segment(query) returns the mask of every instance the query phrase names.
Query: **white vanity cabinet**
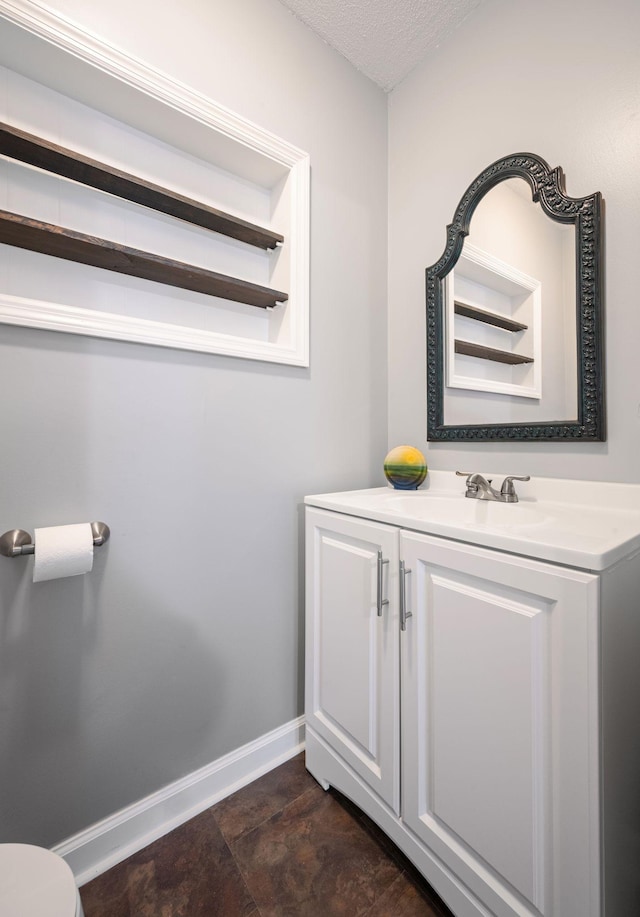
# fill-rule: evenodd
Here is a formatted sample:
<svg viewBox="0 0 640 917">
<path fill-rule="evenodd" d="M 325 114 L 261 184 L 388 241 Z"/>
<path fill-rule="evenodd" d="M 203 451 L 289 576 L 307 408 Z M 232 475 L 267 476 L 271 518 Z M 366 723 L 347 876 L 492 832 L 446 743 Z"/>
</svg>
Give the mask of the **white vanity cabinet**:
<svg viewBox="0 0 640 917">
<path fill-rule="evenodd" d="M 597 915 L 599 890 L 597 866 L 599 850 L 597 715 L 598 711 L 597 650 L 598 624 L 598 577 L 421 534 L 401 532 L 401 554 L 408 570 L 407 604 L 412 613 L 402 640 L 403 819 L 407 827 L 495 914 Z"/>
<path fill-rule="evenodd" d="M 349 505 L 344 513 L 307 505 L 307 668 L 306 672 L 307 768 L 326 787 L 331 785 L 353 799 L 415 863 L 457 916 L 540 917 L 627 917 L 640 912 L 640 885 L 628 873 L 637 854 L 638 834 L 631 836 L 622 807 L 638 805 L 617 766 L 624 758 L 624 725 L 620 719 L 615 655 L 626 638 L 638 637 L 638 623 L 631 623 L 631 591 L 639 586 L 638 561 L 621 561 L 606 573 L 578 569 L 357 517 Z M 612 639 L 600 631 L 603 601 L 619 603 L 611 618 L 626 622 L 627 633 Z M 612 859 L 612 889 L 604 895 L 604 852 Z M 610 748 L 605 748 L 601 708 L 610 711 Z M 627 735 L 635 744 L 631 760 L 638 758 L 638 731 L 635 725 Z M 638 696 L 629 699 L 637 710 Z"/>
<path fill-rule="evenodd" d="M 398 606 L 398 534 L 395 528 L 350 517 L 308 509 L 307 524 L 307 582 L 308 594 L 307 643 L 306 722 L 393 811 L 398 815 L 400 808 L 399 788 L 400 634 L 397 624 Z"/>
</svg>

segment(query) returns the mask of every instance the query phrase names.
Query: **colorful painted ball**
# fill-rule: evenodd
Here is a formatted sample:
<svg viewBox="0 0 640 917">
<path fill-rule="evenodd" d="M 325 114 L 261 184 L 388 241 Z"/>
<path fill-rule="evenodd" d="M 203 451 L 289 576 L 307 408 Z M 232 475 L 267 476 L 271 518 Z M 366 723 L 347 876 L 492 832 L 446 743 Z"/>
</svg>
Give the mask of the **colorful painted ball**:
<svg viewBox="0 0 640 917">
<path fill-rule="evenodd" d="M 402 445 L 394 448 L 386 455 L 384 462 L 384 472 L 387 479 L 395 489 L 403 489 L 407 490 L 416 489 L 425 480 L 428 470 L 425 458 L 421 451 L 412 446 Z"/>
</svg>

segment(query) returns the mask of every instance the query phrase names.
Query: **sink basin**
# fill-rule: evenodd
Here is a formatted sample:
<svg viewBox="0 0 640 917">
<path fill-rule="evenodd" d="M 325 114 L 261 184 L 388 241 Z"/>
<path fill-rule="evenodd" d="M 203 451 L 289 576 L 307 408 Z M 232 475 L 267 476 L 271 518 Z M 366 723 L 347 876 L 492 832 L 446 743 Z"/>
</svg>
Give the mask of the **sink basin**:
<svg viewBox="0 0 640 917">
<path fill-rule="evenodd" d="M 386 502 L 389 509 L 404 516 L 409 515 L 422 521 L 461 526 L 483 527 L 507 529 L 542 525 L 550 516 L 536 508 L 522 503 L 510 504 L 471 499 L 459 495 L 445 496 L 434 496 L 417 492 L 417 499 L 404 495 L 391 494 Z"/>
<path fill-rule="evenodd" d="M 387 487 L 306 497 L 305 502 L 318 507 L 375 520 L 402 528 L 549 561 L 591 570 L 603 570 L 640 548 L 640 485 L 538 478 L 518 486 L 519 502 L 511 504 L 466 498 L 460 480 L 452 472 L 430 472 L 426 487 L 415 491 L 399 491 Z"/>
</svg>

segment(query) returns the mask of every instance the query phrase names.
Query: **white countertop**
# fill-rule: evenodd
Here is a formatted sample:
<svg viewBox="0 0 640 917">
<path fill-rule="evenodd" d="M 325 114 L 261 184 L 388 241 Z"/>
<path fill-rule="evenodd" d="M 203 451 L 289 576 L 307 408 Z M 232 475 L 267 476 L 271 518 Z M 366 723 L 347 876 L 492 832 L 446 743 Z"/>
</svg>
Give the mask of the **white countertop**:
<svg viewBox="0 0 640 917">
<path fill-rule="evenodd" d="M 528 482 L 515 482 L 519 500 L 515 505 L 465 498 L 465 479 L 452 472 L 434 471 L 429 473 L 425 484 L 416 491 L 395 490 L 390 486 L 339 493 L 312 495 L 305 498 L 306 504 L 398 526 L 404 528 L 588 570 L 601 571 L 640 549 L 640 485 L 582 481 L 537 477 Z M 505 475 L 482 472 L 498 490 Z"/>
</svg>

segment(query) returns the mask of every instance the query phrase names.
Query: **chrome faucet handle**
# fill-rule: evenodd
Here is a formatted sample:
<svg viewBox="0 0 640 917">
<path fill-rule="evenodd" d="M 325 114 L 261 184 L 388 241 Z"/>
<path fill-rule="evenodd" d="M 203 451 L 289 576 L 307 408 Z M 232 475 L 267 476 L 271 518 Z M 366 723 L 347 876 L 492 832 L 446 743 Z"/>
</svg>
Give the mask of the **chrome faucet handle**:
<svg viewBox="0 0 640 917">
<path fill-rule="evenodd" d="M 466 477 L 468 482 L 470 478 L 481 478 L 491 485 L 493 479 L 487 478 L 483 478 L 483 476 L 478 473 L 471 473 L 459 471 L 455 471 L 456 475 Z"/>
<path fill-rule="evenodd" d="M 517 498 L 516 492 L 513 483 L 514 480 L 521 481 L 530 481 L 530 475 L 522 476 L 512 475 L 505 478 L 502 484 L 500 494 Z"/>
<path fill-rule="evenodd" d="M 486 479 L 481 473 L 472 473 L 468 474 L 464 472 L 456 472 L 456 474 L 462 476 L 466 476 L 466 488 L 465 497 L 477 497 L 481 499 L 489 499 L 488 495 L 492 492 L 491 483 L 492 479 Z"/>
<path fill-rule="evenodd" d="M 474 473 L 465 472 L 461 471 L 456 471 L 456 476 L 462 476 L 466 478 L 466 491 L 465 496 L 472 496 L 478 493 L 479 488 L 478 483 L 472 480 Z"/>
<path fill-rule="evenodd" d="M 471 478 L 477 475 L 480 479 L 483 476 L 475 471 L 456 471 L 456 473 L 459 477 L 468 479 L 467 481 Z M 489 485 L 493 480 L 493 478 L 483 478 Z"/>
</svg>

